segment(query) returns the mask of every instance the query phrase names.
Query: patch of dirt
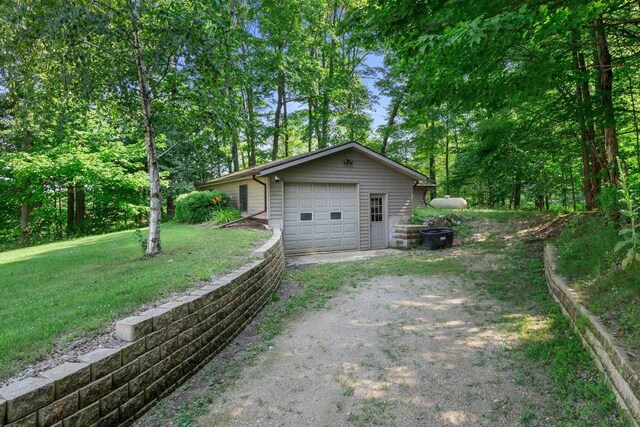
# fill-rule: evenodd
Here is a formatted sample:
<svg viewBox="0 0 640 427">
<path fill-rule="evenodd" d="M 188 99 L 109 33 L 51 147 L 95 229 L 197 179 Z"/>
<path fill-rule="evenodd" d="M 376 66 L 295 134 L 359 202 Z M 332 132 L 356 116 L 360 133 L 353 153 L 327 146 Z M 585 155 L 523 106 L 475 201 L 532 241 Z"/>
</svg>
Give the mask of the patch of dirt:
<svg viewBox="0 0 640 427">
<path fill-rule="evenodd" d="M 556 217 L 552 220 L 543 222 L 529 229 L 522 232 L 530 235 L 523 240 L 528 243 L 539 242 L 555 238 L 561 234 L 569 220 L 574 217 L 574 214 L 563 214 Z"/>
<path fill-rule="evenodd" d="M 513 334 L 496 328 L 491 322 L 500 307 L 485 299 L 476 298 L 466 283 L 455 277 L 382 276 L 353 289 L 346 290 L 323 310 L 310 312 L 275 339 L 273 348 L 258 357 L 257 362 L 246 368 L 232 386 L 211 403 L 208 414 L 198 421 L 203 425 L 263 425 L 272 426 L 327 425 L 484 425 L 516 425 L 524 409 L 546 397 L 522 382 L 517 370 L 511 368 L 509 349 L 516 338 Z"/>
<path fill-rule="evenodd" d="M 259 220 L 248 219 L 241 221 L 225 226 L 224 229 L 239 229 L 254 230 L 263 231 L 268 230 L 268 226 Z M 221 226 L 213 223 L 205 223 L 204 226 L 211 228 L 222 228 Z"/>
</svg>

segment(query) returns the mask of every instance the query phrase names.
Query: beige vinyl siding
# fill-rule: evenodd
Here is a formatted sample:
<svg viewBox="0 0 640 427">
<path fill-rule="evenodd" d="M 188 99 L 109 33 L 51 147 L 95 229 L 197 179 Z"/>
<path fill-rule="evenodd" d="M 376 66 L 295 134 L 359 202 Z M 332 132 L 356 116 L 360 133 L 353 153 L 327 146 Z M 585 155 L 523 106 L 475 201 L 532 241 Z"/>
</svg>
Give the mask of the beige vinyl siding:
<svg viewBox="0 0 640 427">
<path fill-rule="evenodd" d="M 246 212 L 242 212 L 242 216 L 245 217 L 250 216 L 261 211 L 265 210 L 265 191 L 264 186 L 255 181 L 251 178 L 248 178 L 232 182 L 208 185 L 208 186 L 202 188 L 208 190 L 215 190 L 226 194 L 230 197 L 232 205 L 239 208 L 239 185 L 247 185 L 248 195 L 247 193 L 248 208 Z M 266 212 L 255 217 L 259 219 L 267 219 L 267 214 Z M 266 178 L 256 178 L 262 181 L 266 183 Z"/>
<path fill-rule="evenodd" d="M 369 194 L 386 194 L 388 211 L 388 226 L 408 219 L 412 211 L 412 192 L 415 181 L 411 178 L 351 148 L 304 164 L 279 171 L 270 176 L 270 224 L 281 227 L 282 215 L 282 195 L 283 183 L 290 182 L 343 183 L 359 184 L 359 215 L 360 249 L 369 249 L 370 224 L 369 219 Z M 344 164 L 345 159 L 353 160 L 353 165 Z M 279 177 L 281 181 L 279 185 L 275 182 L 274 175 Z"/>
<path fill-rule="evenodd" d="M 425 197 L 425 193 L 428 189 L 425 187 L 413 187 L 413 208 L 420 207 L 424 207 L 426 206 Z"/>
</svg>

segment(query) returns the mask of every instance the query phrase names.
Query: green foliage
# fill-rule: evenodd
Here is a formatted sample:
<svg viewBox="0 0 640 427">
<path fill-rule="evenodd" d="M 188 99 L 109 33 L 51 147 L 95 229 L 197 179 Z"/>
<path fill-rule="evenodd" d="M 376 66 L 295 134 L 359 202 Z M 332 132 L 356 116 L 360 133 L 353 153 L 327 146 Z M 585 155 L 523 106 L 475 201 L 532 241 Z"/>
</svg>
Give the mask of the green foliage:
<svg viewBox="0 0 640 427">
<path fill-rule="evenodd" d="M 230 207 L 226 208 L 220 209 L 215 210 L 211 218 L 212 221 L 216 224 L 224 224 L 241 218 L 241 213 L 237 208 Z"/>
<path fill-rule="evenodd" d="M 133 235 L 134 237 L 137 241 L 140 247 L 143 254 L 146 253 L 147 249 L 147 237 L 143 235 L 142 231 L 140 229 L 136 229 Z"/>
<path fill-rule="evenodd" d="M 210 220 L 215 212 L 221 209 L 225 209 L 229 207 L 229 198 L 226 194 L 215 191 L 195 191 L 178 196 L 175 206 L 176 212 L 175 219 L 180 222 L 195 224 L 199 224 Z"/>
<path fill-rule="evenodd" d="M 564 231 L 556 240 L 558 247 L 558 272 L 570 278 L 573 284 L 579 291 L 589 310 L 601 318 L 605 323 L 619 332 L 618 337 L 630 348 L 640 351 L 640 267 L 638 263 L 629 264 L 626 269 L 618 268 L 621 257 L 613 250 L 619 240 L 618 230 L 615 222 L 602 216 L 590 215 L 577 217 L 566 226 Z"/>
<path fill-rule="evenodd" d="M 640 245 L 640 225 L 638 222 L 638 218 L 640 211 L 640 206 L 638 206 L 635 196 L 631 191 L 626 172 L 623 167 L 622 163 L 618 157 L 617 161 L 620 172 L 620 187 L 619 192 L 623 195 L 620 201 L 626 207 L 619 212 L 625 222 L 619 232 L 621 239 L 615 246 L 614 251 L 618 252 L 627 247 L 627 251 L 621 263 L 622 268 L 626 269 L 636 261 L 640 261 L 640 255 L 639 251 Z"/>
<path fill-rule="evenodd" d="M 619 238 L 616 223 L 600 215 L 585 215 L 576 216 L 570 220 L 557 240 L 559 255 L 558 269 L 559 273 L 574 278 L 583 278 L 598 274 L 611 268 L 615 263 L 617 259 L 614 248 Z"/>
<path fill-rule="evenodd" d="M 613 185 L 607 185 L 602 188 L 600 193 L 597 197 L 598 205 L 599 206 L 598 211 L 603 215 L 608 218 L 613 218 L 617 217 L 624 205 L 621 203 L 620 198 L 619 188 Z"/>
</svg>

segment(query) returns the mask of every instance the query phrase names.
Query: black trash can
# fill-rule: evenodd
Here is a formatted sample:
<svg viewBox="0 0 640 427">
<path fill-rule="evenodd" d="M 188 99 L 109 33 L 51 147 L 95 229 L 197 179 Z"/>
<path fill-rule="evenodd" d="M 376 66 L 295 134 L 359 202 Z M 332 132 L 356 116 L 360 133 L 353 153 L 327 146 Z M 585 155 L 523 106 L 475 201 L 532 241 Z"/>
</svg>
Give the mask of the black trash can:
<svg viewBox="0 0 640 427">
<path fill-rule="evenodd" d="M 444 227 L 442 228 L 433 228 L 420 231 L 423 245 L 425 249 L 430 250 L 437 250 L 452 247 L 454 230 L 451 228 Z"/>
</svg>

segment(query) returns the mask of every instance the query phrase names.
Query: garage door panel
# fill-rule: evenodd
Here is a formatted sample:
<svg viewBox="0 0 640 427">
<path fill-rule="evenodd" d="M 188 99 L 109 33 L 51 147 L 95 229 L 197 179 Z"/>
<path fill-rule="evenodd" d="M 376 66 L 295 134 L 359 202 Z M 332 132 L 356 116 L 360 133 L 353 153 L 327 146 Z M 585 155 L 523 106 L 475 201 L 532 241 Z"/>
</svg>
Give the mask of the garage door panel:
<svg viewBox="0 0 640 427">
<path fill-rule="evenodd" d="M 298 201 L 298 208 L 303 209 L 312 209 L 313 207 L 313 199 L 309 199 L 301 198 Z"/>
<path fill-rule="evenodd" d="M 304 226 L 299 226 L 299 234 L 304 236 L 307 235 L 313 235 L 314 233 L 314 226 L 310 225 L 306 225 Z"/>
<path fill-rule="evenodd" d="M 299 215 L 297 211 L 288 211 L 290 212 L 285 211 L 284 218 L 285 221 L 292 222 L 297 221 Z"/>
<path fill-rule="evenodd" d="M 316 218 L 317 221 L 321 221 L 326 222 L 329 218 L 328 212 L 324 211 L 315 211 L 314 214 Z"/>
<path fill-rule="evenodd" d="M 298 205 L 298 199 L 290 198 L 287 200 L 285 200 L 284 205 L 285 210 L 288 209 L 297 209 Z"/>
<path fill-rule="evenodd" d="M 326 184 L 314 184 L 314 193 L 316 194 L 320 194 L 327 193 L 328 191 L 328 185 Z"/>
<path fill-rule="evenodd" d="M 342 212 L 342 216 L 344 220 L 355 220 L 356 218 L 356 212 L 354 211 L 350 211 L 346 210 Z"/>
<path fill-rule="evenodd" d="M 314 185 L 312 184 L 297 184 L 299 194 L 312 194 L 314 189 Z"/>
<path fill-rule="evenodd" d="M 356 225 L 354 224 L 345 224 L 343 230 L 344 233 L 356 233 L 357 231 Z"/>
<path fill-rule="evenodd" d="M 318 184 L 284 183 L 284 230 L 283 234 L 285 249 L 288 253 L 295 252 L 357 249 L 358 241 L 356 205 L 357 197 L 356 184 Z M 302 213 L 312 214 L 310 221 L 299 221 Z M 333 212 L 334 219 L 330 219 Z"/>
</svg>

